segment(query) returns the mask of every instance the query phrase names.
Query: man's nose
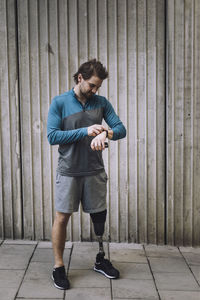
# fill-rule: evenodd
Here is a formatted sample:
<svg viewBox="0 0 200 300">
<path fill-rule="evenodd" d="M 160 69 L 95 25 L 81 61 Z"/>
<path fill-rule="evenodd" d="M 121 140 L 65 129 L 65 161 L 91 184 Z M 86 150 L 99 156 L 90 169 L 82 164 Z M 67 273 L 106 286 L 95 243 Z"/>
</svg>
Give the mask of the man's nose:
<svg viewBox="0 0 200 300">
<path fill-rule="evenodd" d="M 98 89 L 99 88 L 95 87 L 92 89 L 92 93 L 96 94 L 96 93 Z"/>
</svg>

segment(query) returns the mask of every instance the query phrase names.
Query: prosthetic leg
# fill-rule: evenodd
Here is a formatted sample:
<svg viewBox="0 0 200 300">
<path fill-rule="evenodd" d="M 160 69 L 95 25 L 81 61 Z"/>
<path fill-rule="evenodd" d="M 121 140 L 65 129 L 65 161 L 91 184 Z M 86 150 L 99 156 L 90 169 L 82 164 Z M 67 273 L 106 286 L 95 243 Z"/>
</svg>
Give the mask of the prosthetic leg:
<svg viewBox="0 0 200 300">
<path fill-rule="evenodd" d="M 105 259 L 104 258 L 105 254 L 103 246 L 103 241 L 102 237 L 104 233 L 107 210 L 104 210 L 104 211 L 96 213 L 91 213 L 90 215 L 94 226 L 94 230 L 98 240 L 99 244 L 99 251 L 96 256 L 96 262 L 94 268 L 94 270 L 101 273 L 107 277 L 107 278 L 114 279 L 119 278 L 119 271 L 115 269 L 112 265 L 109 260 Z"/>
</svg>

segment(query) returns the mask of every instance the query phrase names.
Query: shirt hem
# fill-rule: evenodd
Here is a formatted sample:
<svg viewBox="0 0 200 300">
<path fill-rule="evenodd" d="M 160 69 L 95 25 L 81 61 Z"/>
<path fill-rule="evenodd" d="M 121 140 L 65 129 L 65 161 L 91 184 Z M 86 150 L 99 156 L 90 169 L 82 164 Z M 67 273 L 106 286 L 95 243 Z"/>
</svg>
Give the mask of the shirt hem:
<svg viewBox="0 0 200 300">
<path fill-rule="evenodd" d="M 102 168 L 100 169 L 88 172 L 80 172 L 76 173 L 66 172 L 58 170 L 57 171 L 58 174 L 62 176 L 77 177 L 85 176 L 89 176 L 96 175 L 105 170 L 106 169 Z"/>
</svg>

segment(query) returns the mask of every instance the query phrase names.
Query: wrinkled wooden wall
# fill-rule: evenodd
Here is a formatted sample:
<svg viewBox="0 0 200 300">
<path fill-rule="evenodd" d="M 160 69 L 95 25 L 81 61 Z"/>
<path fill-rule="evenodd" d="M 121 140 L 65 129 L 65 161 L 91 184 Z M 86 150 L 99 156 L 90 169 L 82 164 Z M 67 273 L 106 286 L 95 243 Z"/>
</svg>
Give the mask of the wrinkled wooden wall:
<svg viewBox="0 0 200 300">
<path fill-rule="evenodd" d="M 198 178 L 199 128 L 198 124 L 199 96 L 199 36 L 200 26 L 199 22 L 200 6 L 197 0 L 174 1 L 154 0 L 30 0 L 0 0 L 1 45 L 0 49 L 1 81 L 0 90 L 1 94 L 0 111 L 1 116 L 0 161 L 0 234 L 1 238 L 50 239 L 52 222 L 54 217 L 54 184 L 57 161 L 57 146 L 50 147 L 46 138 L 46 125 L 48 109 L 53 97 L 74 85 L 72 76 L 79 64 L 95 56 L 107 66 L 110 78 L 104 82 L 100 92 L 109 99 L 127 128 L 127 138 L 118 142 L 110 142 L 109 149 L 104 152 L 105 167 L 109 177 L 107 202 L 108 206 L 107 233 L 112 241 L 119 241 L 179 244 L 199 244 L 199 212 L 200 206 Z M 92 240 L 94 235 L 89 216 L 80 210 L 71 219 L 68 229 L 68 240 Z"/>
</svg>

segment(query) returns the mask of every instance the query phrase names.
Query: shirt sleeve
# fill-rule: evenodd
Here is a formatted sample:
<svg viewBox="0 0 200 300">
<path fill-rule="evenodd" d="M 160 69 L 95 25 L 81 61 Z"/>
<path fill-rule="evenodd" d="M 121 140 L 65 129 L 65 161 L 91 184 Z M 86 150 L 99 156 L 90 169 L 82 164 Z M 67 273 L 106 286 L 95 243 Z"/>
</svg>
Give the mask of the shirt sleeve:
<svg viewBox="0 0 200 300">
<path fill-rule="evenodd" d="M 72 130 L 63 131 L 62 128 L 62 111 L 59 107 L 57 103 L 56 98 L 54 98 L 50 106 L 48 114 L 47 125 L 47 137 L 50 144 L 53 145 L 63 144 L 72 143 L 80 140 L 86 136 L 88 135 L 87 129 L 86 127 Z"/>
<path fill-rule="evenodd" d="M 104 114 L 104 119 L 110 128 L 111 129 L 113 130 L 113 135 L 112 140 L 116 140 L 124 138 L 126 135 L 126 129 L 125 127 L 118 116 L 115 112 L 114 109 L 111 104 L 107 99 L 105 99 Z"/>
</svg>

